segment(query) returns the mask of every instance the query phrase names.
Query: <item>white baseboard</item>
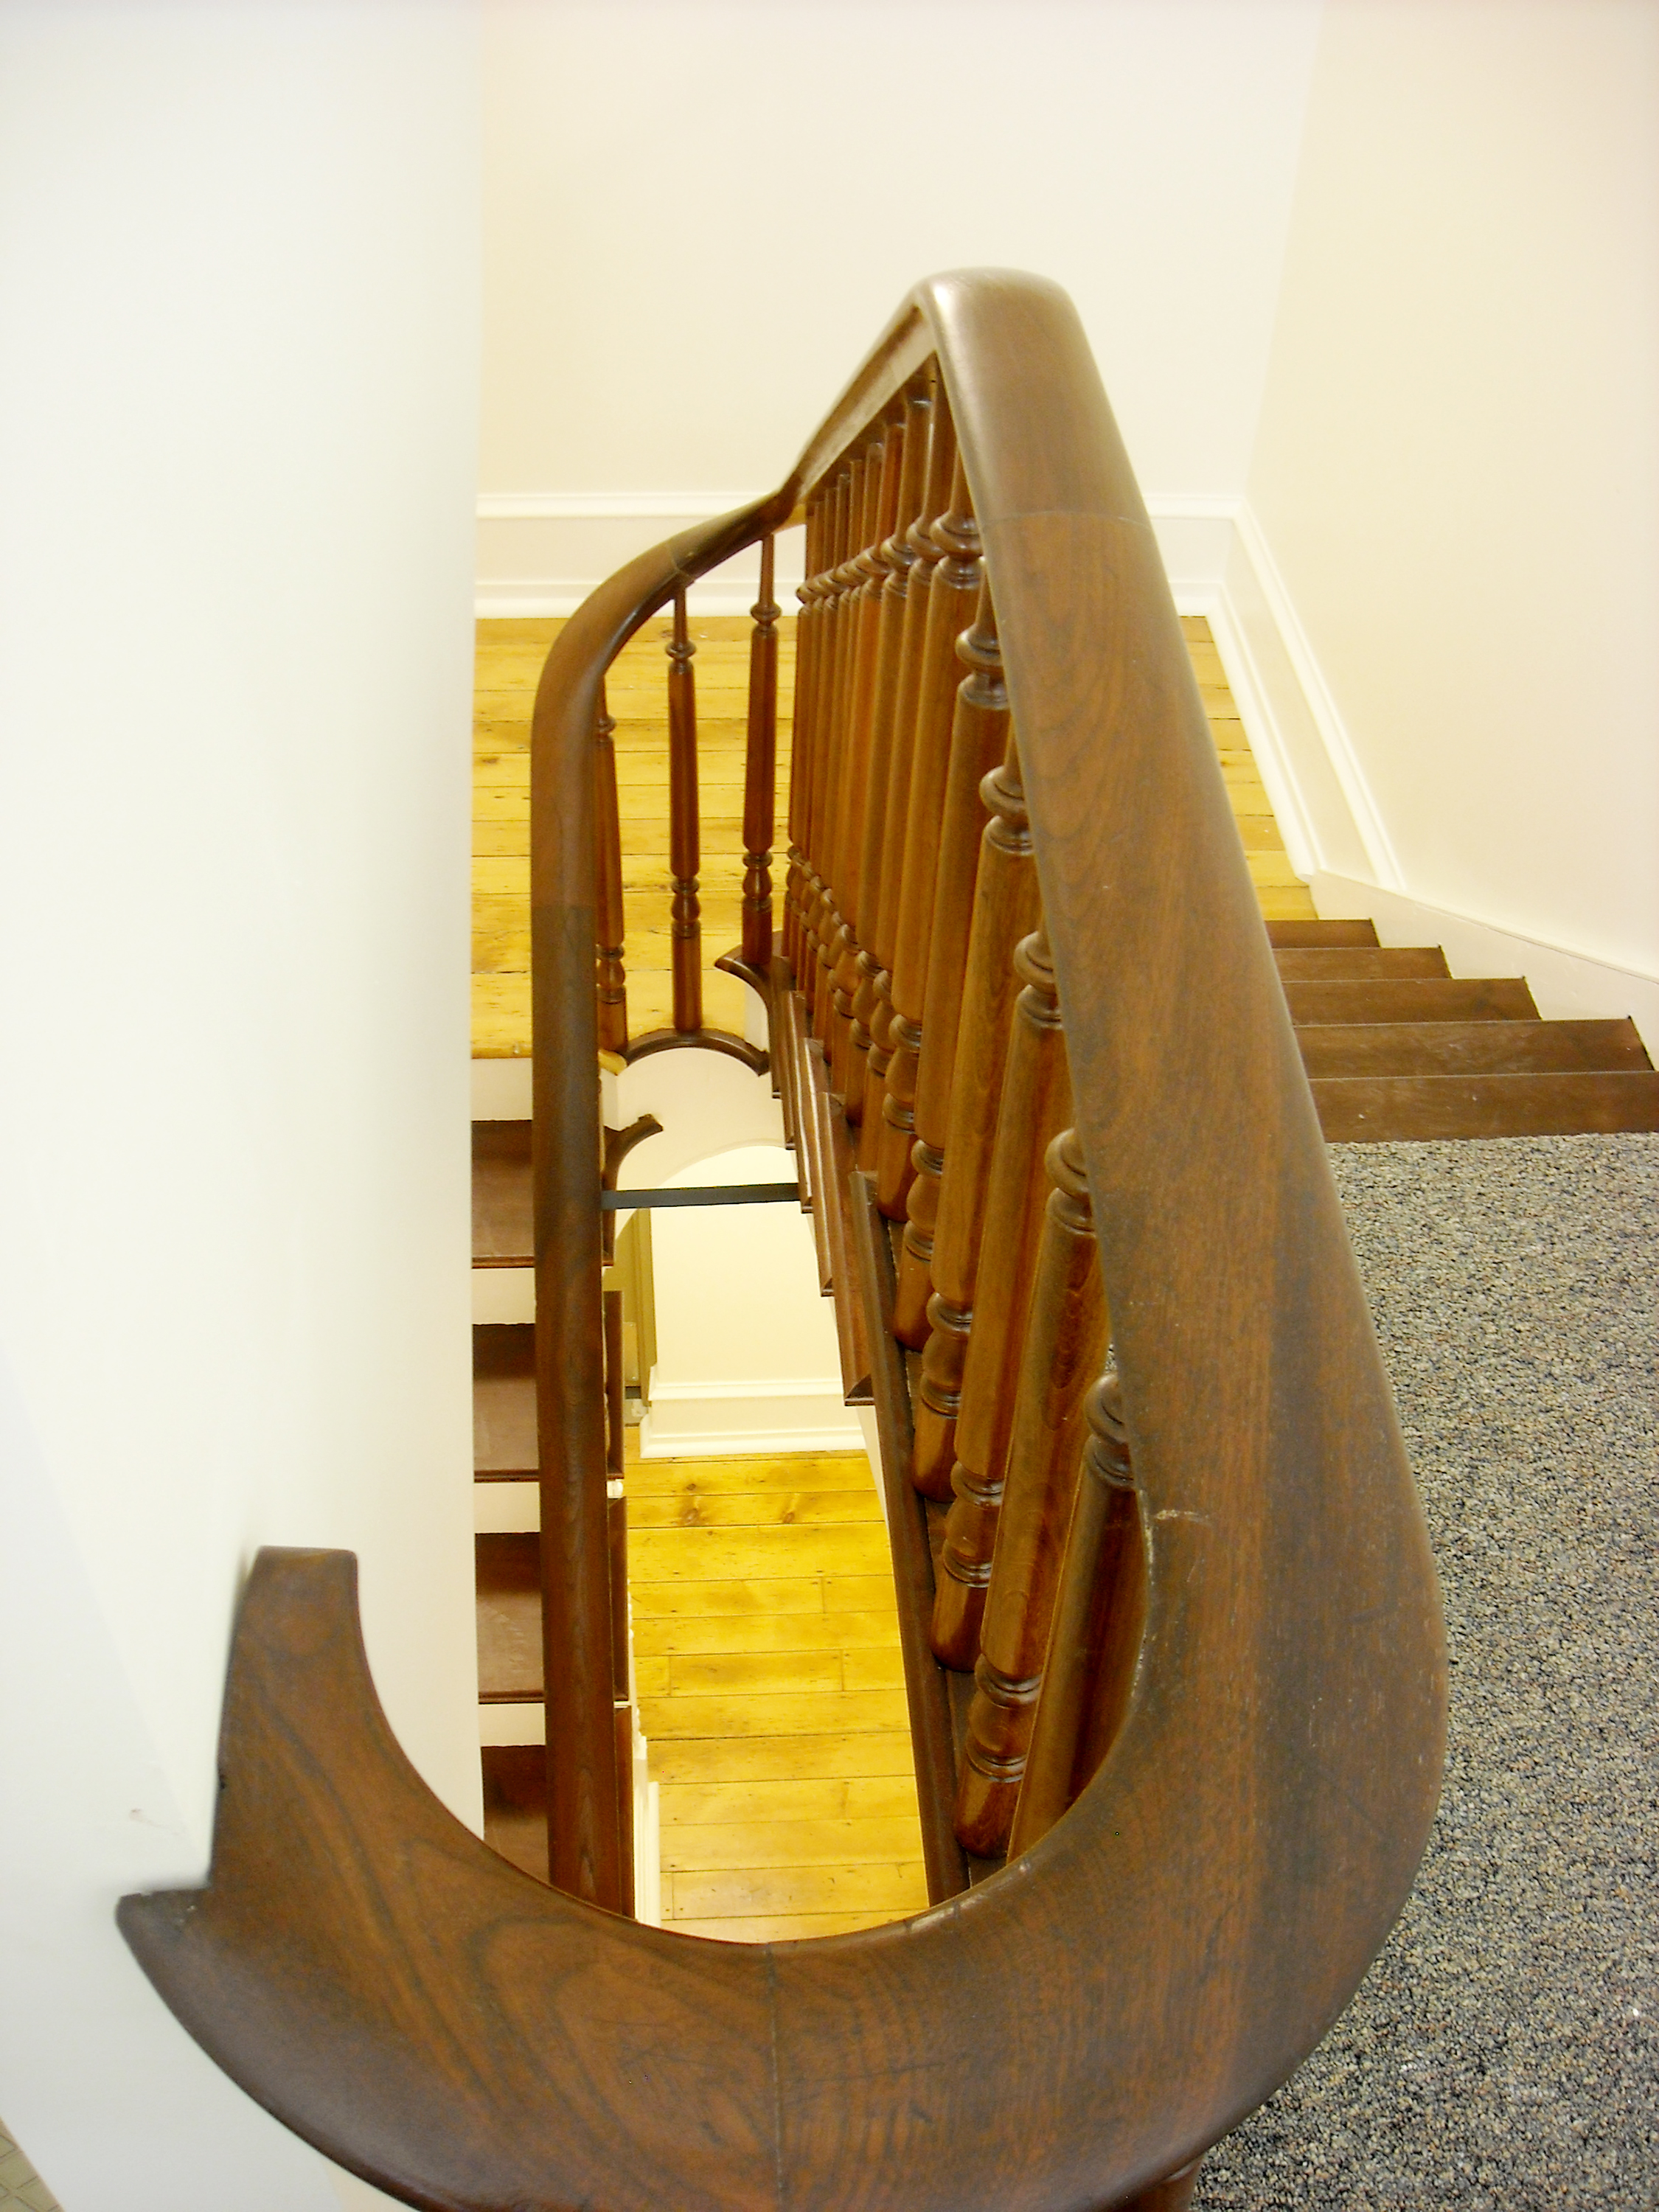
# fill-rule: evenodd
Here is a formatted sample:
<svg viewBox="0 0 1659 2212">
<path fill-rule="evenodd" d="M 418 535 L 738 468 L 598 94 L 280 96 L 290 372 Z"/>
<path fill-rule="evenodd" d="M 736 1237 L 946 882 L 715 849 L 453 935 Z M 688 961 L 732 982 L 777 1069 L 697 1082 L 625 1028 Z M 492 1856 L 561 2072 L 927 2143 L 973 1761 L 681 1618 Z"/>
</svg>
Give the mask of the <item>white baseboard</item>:
<svg viewBox="0 0 1659 2212">
<path fill-rule="evenodd" d="M 484 495 L 478 499 L 476 615 L 482 619 L 568 616 L 602 580 L 641 552 L 688 527 L 748 502 L 753 492 Z M 1176 604 L 1184 611 L 1205 611 L 1219 586 L 1233 538 L 1236 499 L 1179 494 L 1154 496 L 1147 503 Z M 695 585 L 688 599 L 693 612 L 713 616 L 747 615 L 758 594 L 758 550 L 750 548 Z M 793 612 L 804 560 L 804 532 L 799 529 L 778 534 L 775 596 L 787 612 Z"/>
<path fill-rule="evenodd" d="M 1316 870 L 1309 881 L 1317 913 L 1324 918 L 1361 917 L 1373 920 L 1383 945 L 1440 945 L 1454 976 L 1523 976 L 1543 1018 L 1632 1018 L 1650 1057 L 1659 1058 L 1659 980 L 1599 961 L 1362 880 Z"/>
<path fill-rule="evenodd" d="M 844 1406 L 839 1378 L 804 1377 L 777 1381 L 722 1380 L 710 1382 L 664 1383 L 653 1378 L 648 1407 L 639 1430 L 641 1458 L 724 1457 L 767 1454 L 860 1451 L 865 1443 L 856 1409 Z"/>
</svg>

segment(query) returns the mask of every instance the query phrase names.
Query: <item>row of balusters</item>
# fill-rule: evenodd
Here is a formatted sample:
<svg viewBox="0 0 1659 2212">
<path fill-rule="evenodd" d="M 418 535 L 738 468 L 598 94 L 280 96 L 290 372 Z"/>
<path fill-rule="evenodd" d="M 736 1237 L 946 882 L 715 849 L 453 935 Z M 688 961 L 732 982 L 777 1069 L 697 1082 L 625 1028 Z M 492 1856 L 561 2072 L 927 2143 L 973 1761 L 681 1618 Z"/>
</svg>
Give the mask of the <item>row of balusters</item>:
<svg viewBox="0 0 1659 2212">
<path fill-rule="evenodd" d="M 951 1501 L 939 1565 L 932 1642 L 945 1665 L 975 1673 L 955 1814 L 959 1840 L 980 1856 L 1028 1847 L 1060 1814 L 1097 1767 L 1122 1716 L 1144 1613 L 1144 1559 L 1085 1170 L 1071 1121 L 1070 1076 L 993 606 L 965 474 L 942 386 L 931 371 L 902 392 L 809 496 L 798 652 L 783 946 L 884 1213 L 903 1223 L 894 1331 L 922 1360 L 915 1400 L 914 1484 L 928 1498 Z"/>
</svg>

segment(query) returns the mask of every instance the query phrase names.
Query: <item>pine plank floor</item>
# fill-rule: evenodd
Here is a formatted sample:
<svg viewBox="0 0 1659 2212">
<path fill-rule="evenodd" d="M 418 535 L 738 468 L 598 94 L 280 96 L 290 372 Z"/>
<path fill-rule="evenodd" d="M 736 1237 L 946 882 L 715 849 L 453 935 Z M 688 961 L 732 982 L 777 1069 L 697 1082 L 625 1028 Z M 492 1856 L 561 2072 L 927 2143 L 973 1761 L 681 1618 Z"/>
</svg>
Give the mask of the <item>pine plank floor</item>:
<svg viewBox="0 0 1659 2212">
<path fill-rule="evenodd" d="M 861 1455 L 629 1462 L 626 1471 L 636 1690 L 653 1777 L 660 1785 L 664 1924 L 727 1940 L 771 1940 L 841 1932 L 922 1910 L 927 1899 L 892 1583 L 882 1519 L 868 1463 Z"/>
<path fill-rule="evenodd" d="M 530 716 L 541 665 L 562 623 L 557 617 L 480 621 L 475 666 L 472 1050 L 475 1057 L 520 1057 L 529 1052 L 528 806 Z M 624 648 L 609 678 L 622 818 L 629 1027 L 635 1035 L 671 1021 L 665 620 L 657 620 Z M 699 720 L 705 1012 L 710 1024 L 742 1031 L 744 987 L 711 964 L 738 940 L 749 621 L 742 617 L 692 619 Z M 1186 617 L 1182 622 L 1263 917 L 1313 918 L 1312 900 L 1291 869 L 1205 619 Z M 781 621 L 778 787 L 781 820 L 787 794 L 794 664 L 794 622 Z M 786 834 L 779 828 L 779 890 Z"/>
</svg>

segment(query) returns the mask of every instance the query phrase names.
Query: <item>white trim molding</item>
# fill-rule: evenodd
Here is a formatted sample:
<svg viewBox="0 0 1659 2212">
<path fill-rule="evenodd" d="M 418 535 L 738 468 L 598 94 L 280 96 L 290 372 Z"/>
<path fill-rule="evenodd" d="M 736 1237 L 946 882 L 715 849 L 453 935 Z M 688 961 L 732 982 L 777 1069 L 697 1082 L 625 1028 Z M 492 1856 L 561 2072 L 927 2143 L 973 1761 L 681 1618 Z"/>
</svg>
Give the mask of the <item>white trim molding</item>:
<svg viewBox="0 0 1659 2212">
<path fill-rule="evenodd" d="M 647 1409 L 639 1429 L 640 1458 L 723 1457 L 765 1454 L 863 1451 L 865 1436 L 855 1409 L 845 1406 L 839 1377 L 811 1376 L 775 1380 L 730 1380 L 664 1383 L 653 1376 Z"/>
<path fill-rule="evenodd" d="M 603 580 L 639 553 L 688 526 L 748 504 L 756 490 L 696 492 L 487 493 L 478 496 L 476 614 L 482 619 L 569 615 Z M 1206 612 L 1219 588 L 1233 538 L 1239 502 L 1234 496 L 1173 493 L 1152 495 L 1146 503 L 1177 604 L 1185 612 Z M 758 588 L 758 554 L 750 549 L 700 581 L 690 593 L 694 609 L 705 615 L 742 615 L 750 611 Z M 780 532 L 776 588 L 780 603 L 791 611 L 804 562 L 804 532 Z"/>
<path fill-rule="evenodd" d="M 1262 531 L 1247 501 L 1237 503 L 1234 541 L 1223 571 L 1212 620 L 1216 640 L 1293 864 L 1305 876 L 1322 868 L 1363 876 L 1387 889 L 1404 888 L 1400 864 L 1345 721 L 1319 665 Z"/>
</svg>

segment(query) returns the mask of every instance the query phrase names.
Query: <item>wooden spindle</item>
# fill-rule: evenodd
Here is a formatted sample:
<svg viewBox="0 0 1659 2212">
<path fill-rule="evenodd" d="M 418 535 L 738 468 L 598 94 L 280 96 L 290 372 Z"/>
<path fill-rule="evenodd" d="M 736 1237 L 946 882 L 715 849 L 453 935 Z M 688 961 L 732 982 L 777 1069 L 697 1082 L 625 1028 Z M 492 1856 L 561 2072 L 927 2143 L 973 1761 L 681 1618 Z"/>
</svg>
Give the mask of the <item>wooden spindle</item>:
<svg viewBox="0 0 1659 2212">
<path fill-rule="evenodd" d="M 840 798 L 842 827 L 838 849 L 840 928 L 830 948 L 832 985 L 830 1055 L 836 1086 L 842 1096 L 848 1119 L 856 1121 L 861 1113 L 866 1056 L 854 1053 L 850 1036 L 857 984 L 861 902 L 860 873 L 871 762 L 884 588 L 887 574 L 886 546 L 896 526 L 902 469 L 903 426 L 902 410 L 886 426 L 872 538 L 854 563 L 864 579 L 854 596 L 855 636 L 851 712 Z"/>
<path fill-rule="evenodd" d="M 1129 1702 L 1146 1617 L 1146 1553 L 1118 1377 L 1111 1369 L 1085 1395 L 1088 1433 L 1073 1502 L 1030 1745 L 1009 1844 L 1011 1857 L 1028 1849 L 1058 1820 L 1097 1771 L 1120 1729 Z"/>
<path fill-rule="evenodd" d="M 1007 700 L 988 586 L 981 580 L 974 625 L 956 640 L 956 654 L 970 670 L 957 693 L 929 944 L 922 1033 L 925 1042 L 915 1084 L 914 1166 L 894 1321 L 898 1336 L 913 1349 L 922 1350 L 930 1333 L 926 1308 L 933 1290 L 930 1278 L 981 849 L 987 814 L 981 785 L 1006 756 L 1008 723 Z M 902 1091 L 902 1083 L 890 1082 L 889 1098 Z"/>
<path fill-rule="evenodd" d="M 1040 930 L 1020 943 L 1015 962 L 1024 985 L 1016 1002 L 993 1152 L 974 1323 L 969 1338 L 951 1479 L 953 1495 L 940 1559 L 933 1626 L 933 1649 L 944 1664 L 965 1670 L 974 1665 L 1009 1451 L 1019 1366 L 1047 1194 L 1046 1148 L 1071 1118 L 1069 1072 L 1047 939 Z"/>
<path fill-rule="evenodd" d="M 970 1330 L 996 1125 L 987 1103 L 1000 1097 L 1019 979 L 1014 965 L 1015 947 L 1038 924 L 1039 896 L 1015 737 L 1011 726 L 1004 763 L 981 785 L 981 796 L 992 814 L 982 836 L 957 1036 L 943 1173 L 930 1266 L 934 1291 L 926 1310 L 930 1327 L 915 1401 L 913 1480 L 919 1490 L 934 1498 L 949 1498 L 963 1372 Z"/>
<path fill-rule="evenodd" d="M 1032 1290 L 1006 1480 L 998 1523 L 956 1804 L 956 1832 L 967 1850 L 994 1856 L 1006 1848 L 1030 1737 L 1082 1446 L 1082 1398 L 1104 1358 L 1109 1332 L 1088 1180 L 1075 1131 L 1067 1130 L 1048 1147 L 1046 1166 L 1052 1182 Z"/>
<path fill-rule="evenodd" d="M 878 1153 L 878 1202 L 889 1218 L 903 1219 L 913 1169 L 914 1111 L 940 848 L 957 696 L 962 676 L 956 641 L 969 623 L 977 604 L 981 572 L 979 532 L 971 512 L 965 469 L 958 456 L 954 470 L 950 511 L 933 526 L 942 556 L 933 571 L 918 693 L 902 876 L 891 975 L 892 1038 Z"/>
<path fill-rule="evenodd" d="M 884 971 L 872 945 L 884 873 L 890 863 L 886 848 L 887 798 L 909 574 L 918 557 L 908 535 L 918 520 L 924 495 L 929 423 L 933 404 L 930 390 L 925 386 L 912 390 L 905 403 L 902 471 L 896 524 L 884 550 L 886 574 L 882 590 L 879 637 L 872 713 L 870 766 L 860 867 L 861 944 L 857 955 L 851 1037 L 854 1055 L 864 1066 L 848 1079 L 848 1117 L 856 1122 L 863 1119 L 878 983 Z"/>
<path fill-rule="evenodd" d="M 625 1401 L 623 1294 L 617 1289 L 602 1294 L 607 1418 L 607 1529 L 611 1586 L 611 1690 L 617 1724 L 617 1818 L 622 1911 L 630 1914 L 634 1911 L 632 1726 L 631 1686 L 629 1668 L 627 1516 L 622 1482 L 625 1460 Z"/>
<path fill-rule="evenodd" d="M 835 486 L 831 537 L 825 569 L 809 793 L 808 851 L 811 896 L 805 908 L 796 981 L 806 1000 L 809 1023 L 816 1013 L 819 979 L 817 952 L 829 890 L 827 850 L 828 785 L 835 757 L 835 725 L 841 648 L 842 570 L 855 520 L 855 495 L 861 495 L 862 463 L 853 463 L 840 471 Z"/>
<path fill-rule="evenodd" d="M 750 612 L 755 625 L 750 640 L 744 832 L 744 840 L 742 932 L 742 957 L 757 976 L 764 978 L 769 969 L 773 947 L 771 866 L 775 809 L 777 668 L 778 644 L 776 623 L 781 611 L 774 597 L 775 538 L 769 533 L 762 542 L 759 595 Z"/>
<path fill-rule="evenodd" d="M 851 470 L 841 468 L 827 493 L 819 571 L 814 581 L 816 610 L 814 658 L 808 746 L 805 757 L 805 776 L 803 889 L 799 927 L 794 964 L 798 987 L 805 994 L 810 991 L 816 942 L 815 926 L 823 888 L 821 864 L 821 786 L 826 750 L 835 654 L 835 573 L 844 539 Z"/>
<path fill-rule="evenodd" d="M 625 919 L 622 870 L 620 822 L 614 745 L 615 720 L 609 714 L 605 684 L 601 683 L 599 694 L 594 746 L 595 791 L 597 965 L 599 1040 L 602 1049 L 625 1055 L 628 1038 L 624 951 Z"/>
<path fill-rule="evenodd" d="M 796 592 L 801 609 L 797 623 L 796 663 L 787 819 L 789 840 L 782 936 L 783 957 L 794 966 L 798 960 L 805 887 L 805 784 L 806 765 L 811 757 L 813 687 L 818 639 L 819 572 L 827 511 L 825 497 L 821 491 L 806 502 L 805 576 Z"/>
<path fill-rule="evenodd" d="M 667 643 L 670 771 L 670 860 L 673 882 L 671 915 L 673 1027 L 679 1034 L 696 1034 L 702 1026 L 702 989 L 699 886 L 700 836 L 696 714 L 692 661 L 696 648 L 690 638 L 684 589 L 674 594 L 672 629 Z"/>
<path fill-rule="evenodd" d="M 865 449 L 860 478 L 857 462 L 848 553 L 837 573 L 838 665 L 831 738 L 834 750 L 826 785 L 827 807 L 824 842 L 825 896 L 819 910 L 817 927 L 817 971 L 814 980 L 815 1027 L 829 1054 L 833 1021 L 833 981 L 837 945 L 846 921 L 841 903 L 845 895 L 848 834 L 848 780 L 856 714 L 860 609 L 867 552 L 875 532 L 875 519 L 884 468 L 884 443 L 878 436 Z"/>
<path fill-rule="evenodd" d="M 956 433 L 941 381 L 935 381 L 929 426 L 927 460 L 921 507 L 906 538 L 915 558 L 910 568 L 904 605 L 884 802 L 884 858 L 874 910 L 872 948 L 878 967 L 869 1029 L 871 1039 L 859 1149 L 859 1164 L 873 1176 L 878 1169 L 886 1079 L 893 1050 L 891 978 L 905 866 L 915 736 L 933 572 L 945 554 L 932 526 L 948 510 L 956 462 Z"/>
</svg>

